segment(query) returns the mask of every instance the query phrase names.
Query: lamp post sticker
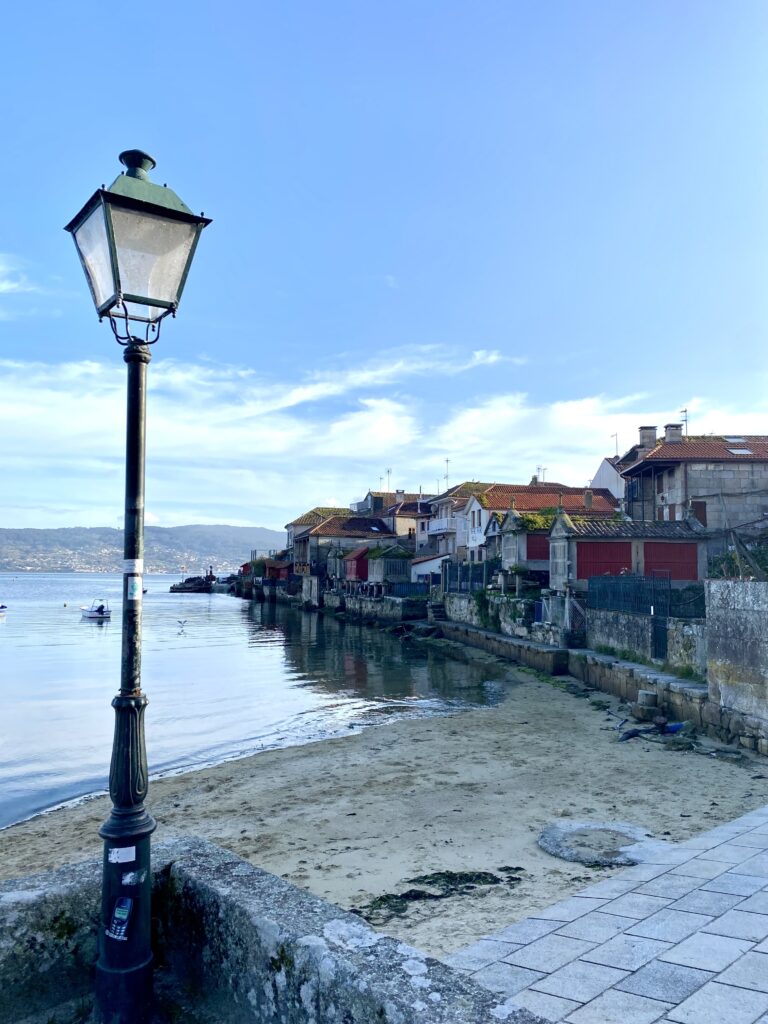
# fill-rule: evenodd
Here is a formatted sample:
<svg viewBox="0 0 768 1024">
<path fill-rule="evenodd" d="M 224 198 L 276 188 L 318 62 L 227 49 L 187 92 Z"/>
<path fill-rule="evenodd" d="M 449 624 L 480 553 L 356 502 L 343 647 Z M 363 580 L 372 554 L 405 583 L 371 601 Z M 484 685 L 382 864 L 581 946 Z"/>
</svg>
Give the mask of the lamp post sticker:
<svg viewBox="0 0 768 1024">
<path fill-rule="evenodd" d="M 129 846 L 127 847 L 114 847 L 109 849 L 108 854 L 108 858 L 109 862 L 114 864 L 121 863 L 131 863 L 136 861 L 136 846 Z"/>
<path fill-rule="evenodd" d="M 142 577 L 138 576 L 129 576 L 127 583 L 127 600 L 132 601 L 142 601 Z"/>
</svg>

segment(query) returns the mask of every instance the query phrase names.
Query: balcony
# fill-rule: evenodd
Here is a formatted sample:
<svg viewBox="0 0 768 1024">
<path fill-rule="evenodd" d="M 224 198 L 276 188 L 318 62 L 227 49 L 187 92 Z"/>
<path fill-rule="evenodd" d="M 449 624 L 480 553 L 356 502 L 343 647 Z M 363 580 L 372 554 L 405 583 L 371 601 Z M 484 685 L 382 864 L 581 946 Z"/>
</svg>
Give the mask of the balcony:
<svg viewBox="0 0 768 1024">
<path fill-rule="evenodd" d="M 456 532 L 456 520 L 451 517 L 446 517 L 428 521 L 428 534 L 435 535 L 433 534 L 451 533 Z"/>
</svg>

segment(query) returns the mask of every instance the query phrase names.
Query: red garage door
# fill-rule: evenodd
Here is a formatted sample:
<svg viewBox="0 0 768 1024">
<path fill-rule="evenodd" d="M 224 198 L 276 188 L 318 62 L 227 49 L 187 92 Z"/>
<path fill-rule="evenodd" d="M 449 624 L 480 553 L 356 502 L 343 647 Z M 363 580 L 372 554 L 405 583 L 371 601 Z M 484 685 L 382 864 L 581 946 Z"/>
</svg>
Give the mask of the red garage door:
<svg viewBox="0 0 768 1024">
<path fill-rule="evenodd" d="M 576 575 L 578 579 L 586 579 L 592 576 L 606 575 L 619 575 L 623 570 L 631 573 L 632 565 L 631 542 L 619 541 L 612 542 L 604 541 L 597 542 L 578 541 L 577 546 L 577 560 Z"/>
<path fill-rule="evenodd" d="M 697 566 L 697 543 L 682 543 L 654 542 L 646 541 L 644 547 L 645 574 L 650 575 L 654 572 L 663 573 L 673 580 L 694 580 L 698 579 Z"/>
</svg>

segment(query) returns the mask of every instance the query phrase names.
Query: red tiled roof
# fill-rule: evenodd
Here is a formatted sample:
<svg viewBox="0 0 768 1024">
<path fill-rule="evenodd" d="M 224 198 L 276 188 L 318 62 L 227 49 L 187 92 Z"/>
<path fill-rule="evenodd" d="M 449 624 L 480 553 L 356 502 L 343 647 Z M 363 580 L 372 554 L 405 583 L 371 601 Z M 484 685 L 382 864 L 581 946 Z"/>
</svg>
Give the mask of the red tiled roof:
<svg viewBox="0 0 768 1024">
<path fill-rule="evenodd" d="M 565 510 L 596 517 L 613 515 L 619 507 L 618 499 L 606 488 L 578 488 L 548 483 L 533 485 L 495 485 L 482 494 L 474 495 L 482 507 L 490 511 L 506 511 L 510 509 L 514 500 L 515 510 L 522 512 L 537 512 L 544 509 L 562 506 Z M 592 503 L 590 509 L 585 506 L 585 493 L 590 490 L 592 494 Z"/>
<path fill-rule="evenodd" d="M 430 510 L 430 500 L 422 498 L 420 501 L 418 497 L 414 500 L 408 500 L 394 504 L 381 513 L 383 515 L 408 516 L 410 517 L 421 514 L 429 514 Z"/>
<path fill-rule="evenodd" d="M 683 436 L 679 442 L 670 442 L 660 439 L 656 446 L 627 468 L 624 474 L 629 474 L 647 462 L 714 461 L 745 462 L 756 461 L 768 461 L 768 435 L 743 435 L 735 434 L 712 436 Z"/>
<path fill-rule="evenodd" d="M 309 531 L 310 535 L 329 537 L 339 537 L 377 539 L 395 539 L 394 535 L 380 518 L 355 515 L 331 516 Z"/>
</svg>

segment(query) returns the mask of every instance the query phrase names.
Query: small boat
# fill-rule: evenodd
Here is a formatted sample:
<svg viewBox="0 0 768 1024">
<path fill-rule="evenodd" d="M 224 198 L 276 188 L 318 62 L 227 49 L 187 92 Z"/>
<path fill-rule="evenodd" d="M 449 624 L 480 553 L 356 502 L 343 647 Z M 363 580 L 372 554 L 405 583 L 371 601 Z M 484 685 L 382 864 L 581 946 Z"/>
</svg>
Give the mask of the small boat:
<svg viewBox="0 0 768 1024">
<path fill-rule="evenodd" d="M 4 614 L 7 610 L 7 605 L 3 604 L 0 604 L 0 614 Z"/>
<path fill-rule="evenodd" d="M 82 618 L 95 621 L 106 621 L 111 619 L 111 612 L 108 603 L 105 599 L 97 598 L 92 603 L 90 608 L 81 605 Z"/>
</svg>

